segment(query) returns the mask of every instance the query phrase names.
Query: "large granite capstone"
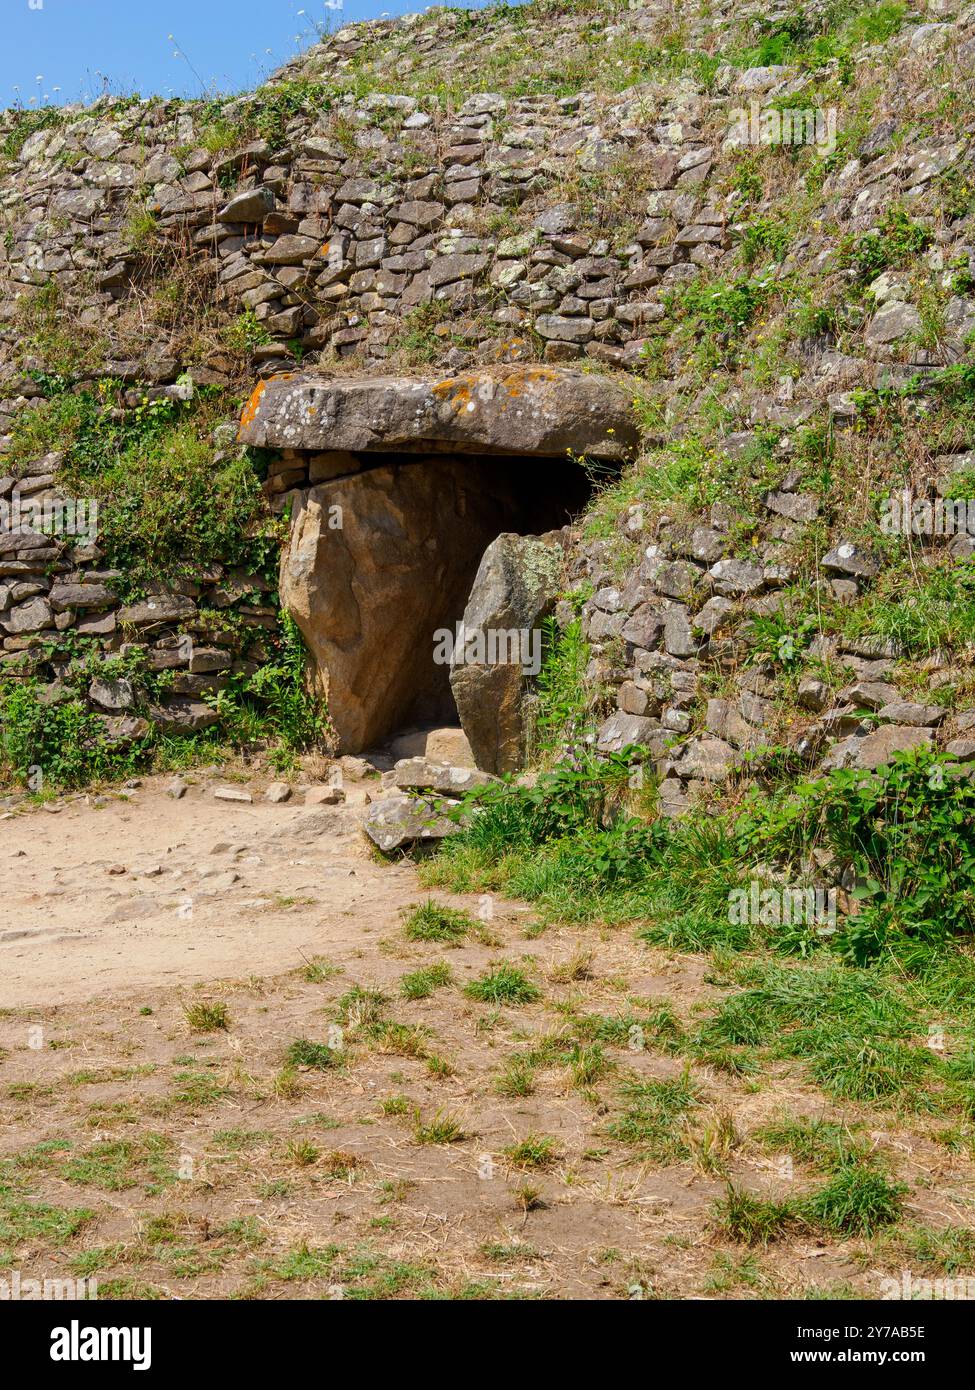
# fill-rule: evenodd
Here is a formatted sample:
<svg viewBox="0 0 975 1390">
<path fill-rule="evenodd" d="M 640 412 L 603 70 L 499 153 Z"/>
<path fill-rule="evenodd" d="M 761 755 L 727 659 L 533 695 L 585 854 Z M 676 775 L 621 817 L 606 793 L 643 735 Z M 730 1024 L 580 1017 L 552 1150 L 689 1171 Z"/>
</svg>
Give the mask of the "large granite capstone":
<svg viewBox="0 0 975 1390">
<path fill-rule="evenodd" d="M 396 377 L 329 378 L 315 375 L 281 374 L 257 385 L 243 413 L 239 438 L 245 444 L 278 449 L 407 452 L 411 451 L 548 456 L 580 455 L 618 461 L 634 455 L 639 439 L 630 394 L 606 377 L 553 367 L 516 365 L 481 369 L 448 378 L 422 380 Z"/>
</svg>

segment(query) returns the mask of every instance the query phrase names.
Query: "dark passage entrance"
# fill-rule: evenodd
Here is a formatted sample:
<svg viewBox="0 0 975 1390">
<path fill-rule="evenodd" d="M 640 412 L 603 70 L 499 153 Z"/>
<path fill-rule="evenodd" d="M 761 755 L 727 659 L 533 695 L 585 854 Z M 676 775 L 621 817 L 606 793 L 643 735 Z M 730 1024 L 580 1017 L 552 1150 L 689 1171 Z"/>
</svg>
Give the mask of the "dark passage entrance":
<svg viewBox="0 0 975 1390">
<path fill-rule="evenodd" d="M 453 628 L 462 619 L 480 561 L 489 544 L 501 533 L 540 534 L 563 527 L 585 508 L 593 492 L 591 476 L 571 458 L 373 454 L 362 456 L 363 470 L 310 489 L 294 517 L 292 539 L 282 572 L 282 596 L 299 623 L 314 656 L 342 751 L 353 752 L 378 744 L 407 726 L 459 723 L 449 681 L 449 666 L 434 660 L 436 632 Z"/>
<path fill-rule="evenodd" d="M 406 711 L 406 721 L 417 724 L 460 723 L 449 681 L 449 667 L 434 662 L 434 631 L 456 628 L 463 616 L 480 562 L 490 543 L 500 534 L 541 535 L 569 524 L 586 507 L 591 495 L 591 481 L 584 469 L 575 461 L 543 459 L 467 459 L 450 461 L 452 465 L 463 463 L 464 487 L 460 498 L 463 514 L 459 521 L 459 546 L 444 545 L 444 553 L 453 555 L 453 561 L 438 569 L 437 598 L 428 617 L 421 620 L 418 612 L 417 640 L 428 661 L 427 678 L 418 682 L 415 702 Z"/>
</svg>

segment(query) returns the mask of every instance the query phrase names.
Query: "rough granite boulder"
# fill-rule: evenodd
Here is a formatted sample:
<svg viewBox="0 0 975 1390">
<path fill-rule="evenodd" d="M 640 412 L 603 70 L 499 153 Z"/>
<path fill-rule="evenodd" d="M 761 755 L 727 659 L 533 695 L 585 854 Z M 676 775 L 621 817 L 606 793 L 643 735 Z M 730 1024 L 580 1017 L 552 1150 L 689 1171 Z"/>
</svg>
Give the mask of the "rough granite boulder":
<svg viewBox="0 0 975 1390">
<path fill-rule="evenodd" d="M 639 437 L 630 394 L 604 377 L 540 365 L 487 368 L 437 380 L 385 377 L 333 379 L 284 373 L 258 385 L 242 415 L 239 439 L 247 445 L 302 450 L 399 451 L 492 453 L 562 457 L 569 453 L 619 461 L 635 454 Z"/>
<path fill-rule="evenodd" d="M 823 771 L 847 767 L 853 767 L 872 771 L 890 762 L 896 753 L 931 745 L 932 735 L 931 729 L 891 724 L 881 727 L 867 733 L 855 733 L 835 745 L 821 764 Z"/>
<path fill-rule="evenodd" d="M 443 814 L 440 805 L 434 800 L 427 800 L 404 795 L 392 795 L 372 804 L 363 818 L 362 825 L 369 838 L 385 853 L 419 842 L 437 841 L 457 832 L 462 828 Z"/>
<path fill-rule="evenodd" d="M 186 698 L 177 697 L 157 706 L 151 706 L 148 712 L 151 720 L 161 731 L 176 734 L 197 732 L 218 723 L 219 715 L 216 709 L 206 703 Z"/>
<path fill-rule="evenodd" d="M 491 775 L 473 768 L 452 766 L 433 762 L 424 757 L 414 757 L 398 760 L 393 770 L 393 782 L 400 790 L 425 790 L 458 797 L 474 789 L 489 785 L 495 780 Z"/>
<path fill-rule="evenodd" d="M 524 761 L 528 731 L 524 704 L 532 678 L 538 674 L 541 661 L 542 621 L 553 612 L 559 593 L 564 560 L 563 542 L 560 532 L 539 537 L 501 534 L 487 547 L 477 571 L 451 661 L 450 684 L 460 718 L 478 767 L 493 774 L 517 771 Z"/>
</svg>

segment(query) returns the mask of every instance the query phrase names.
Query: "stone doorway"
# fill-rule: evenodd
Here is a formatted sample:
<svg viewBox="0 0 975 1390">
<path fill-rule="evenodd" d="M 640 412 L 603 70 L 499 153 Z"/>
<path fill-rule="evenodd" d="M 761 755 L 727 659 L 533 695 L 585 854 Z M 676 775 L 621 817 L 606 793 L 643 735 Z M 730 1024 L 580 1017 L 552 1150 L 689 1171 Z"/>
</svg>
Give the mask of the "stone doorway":
<svg viewBox="0 0 975 1390">
<path fill-rule="evenodd" d="M 342 752 L 360 752 L 413 725 L 462 722 L 481 767 L 505 771 L 517 756 L 517 738 L 492 748 L 488 729 L 475 733 L 474 724 L 491 724 L 491 705 L 508 706 L 521 699 L 522 671 L 491 672 L 480 685 L 467 678 L 451 686 L 451 668 L 443 659 L 443 634 L 454 631 L 472 602 L 479 618 L 521 628 L 551 609 L 557 591 L 562 529 L 583 510 L 591 495 L 594 470 L 616 470 L 636 443 L 626 394 L 603 378 L 544 368 L 509 368 L 431 383 L 382 378 L 347 380 L 281 377 L 260 385 L 242 419 L 241 440 L 281 450 L 268 478 L 271 494 L 290 505 L 291 531 L 281 566 L 281 597 L 306 639 Z M 512 537 L 477 579 L 485 593 L 470 596 L 483 557 L 498 537 Z M 545 538 L 539 545 L 514 543 L 517 536 Z"/>
<path fill-rule="evenodd" d="M 345 752 L 374 746 L 407 726 L 460 723 L 450 683 L 450 668 L 442 658 L 444 632 L 453 632 L 464 616 L 477 570 L 489 545 L 501 534 L 538 535 L 563 528 L 585 507 L 591 492 L 590 479 L 579 464 L 569 461 L 432 455 L 382 457 L 364 470 L 303 491 L 294 503 L 291 540 L 282 565 L 282 596 L 328 676 L 326 690 L 331 718 Z"/>
</svg>

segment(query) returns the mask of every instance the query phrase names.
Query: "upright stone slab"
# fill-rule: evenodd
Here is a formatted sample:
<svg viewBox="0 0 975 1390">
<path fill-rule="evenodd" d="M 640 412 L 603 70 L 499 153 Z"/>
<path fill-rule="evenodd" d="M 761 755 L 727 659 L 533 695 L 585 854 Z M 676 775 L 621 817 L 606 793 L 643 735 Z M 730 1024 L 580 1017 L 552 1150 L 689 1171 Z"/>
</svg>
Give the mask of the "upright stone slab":
<svg viewBox="0 0 975 1390">
<path fill-rule="evenodd" d="M 460 718 L 479 768 L 496 773 L 514 772 L 523 765 L 527 733 L 524 700 L 541 661 L 542 620 L 553 611 L 560 591 L 564 556 L 561 534 L 556 533 L 543 537 L 502 534 L 484 552 L 464 614 L 462 641 L 456 645 L 449 679 Z"/>
</svg>

